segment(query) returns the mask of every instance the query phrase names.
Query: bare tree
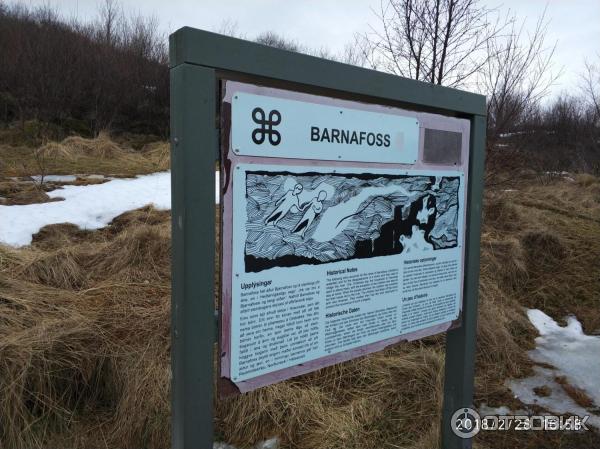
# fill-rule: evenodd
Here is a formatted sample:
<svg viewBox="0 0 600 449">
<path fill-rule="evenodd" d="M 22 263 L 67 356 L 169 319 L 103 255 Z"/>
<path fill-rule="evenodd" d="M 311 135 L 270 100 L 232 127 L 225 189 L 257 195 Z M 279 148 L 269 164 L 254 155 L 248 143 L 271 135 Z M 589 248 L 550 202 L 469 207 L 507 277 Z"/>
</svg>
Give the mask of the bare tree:
<svg viewBox="0 0 600 449">
<path fill-rule="evenodd" d="M 245 34 L 240 32 L 239 25 L 237 21 L 236 21 L 229 18 L 222 20 L 219 26 L 213 29 L 216 33 L 228 36 L 243 39 L 247 38 Z"/>
<path fill-rule="evenodd" d="M 106 45 L 115 45 L 116 31 L 119 24 L 123 22 L 123 12 L 121 7 L 116 0 L 104 0 L 104 2 L 99 5 L 99 17 L 98 30 L 103 34 L 100 37 Z"/>
<path fill-rule="evenodd" d="M 303 52 L 303 49 L 298 42 L 284 37 L 272 31 L 267 31 L 259 34 L 254 40 L 258 43 L 280 49 L 297 52 Z"/>
<path fill-rule="evenodd" d="M 343 62 L 349 64 L 362 67 L 365 67 L 376 70 L 378 69 L 376 62 L 378 58 L 376 54 L 376 46 L 372 45 L 366 35 L 360 33 L 356 33 L 355 32 L 353 42 L 347 43 L 339 59 Z"/>
<path fill-rule="evenodd" d="M 138 16 L 125 16 L 116 0 L 108 0 L 102 4 L 97 21 L 85 24 L 62 18 L 51 6 L 29 7 L 22 4 L 5 4 L 0 1 L 0 117 L 3 123 L 20 122 L 24 135 L 45 134 L 52 138 L 59 138 L 68 133 L 93 134 L 107 128 L 117 132 L 124 130 L 132 132 L 166 135 L 168 131 L 169 79 L 168 74 L 166 36 L 160 33 L 157 19 Z M 35 121 L 26 128 L 25 124 L 29 121 Z"/>
<path fill-rule="evenodd" d="M 525 32 L 527 24 L 525 20 L 518 22 L 513 14 L 509 11 L 506 22 L 510 25 L 503 34 L 489 40 L 487 44 L 489 57 L 479 73 L 477 80 L 477 89 L 487 96 L 487 137 L 486 182 L 489 187 L 507 180 L 503 173 L 512 173 L 526 166 L 540 170 L 557 168 L 552 165 L 555 161 L 559 166 L 566 167 L 564 159 L 572 156 L 573 152 L 563 145 L 560 150 L 555 150 L 561 145 L 555 137 L 551 139 L 551 132 L 549 128 L 548 113 L 540 108 L 540 101 L 547 96 L 551 87 L 560 75 L 561 70 L 554 70 L 552 63 L 556 42 L 547 44 L 546 39 L 547 23 L 545 12 L 538 18 L 532 32 Z M 542 152 L 540 146 L 547 150 Z M 565 101 L 564 105 L 572 103 Z"/>
<path fill-rule="evenodd" d="M 549 90 L 560 74 L 560 70 L 554 72 L 552 64 L 556 43 L 546 46 L 547 19 L 544 12 L 539 18 L 532 33 L 523 33 L 526 25 L 525 19 L 518 25 L 513 15 L 508 17 L 507 22 L 511 24 L 507 32 L 486 41 L 488 57 L 478 76 L 478 90 L 487 96 L 488 128 L 487 137 L 490 148 L 496 143 L 501 135 L 516 130 L 523 115 L 539 104 L 540 100 L 548 94 Z"/>
<path fill-rule="evenodd" d="M 360 53 L 369 66 L 403 76 L 436 84 L 451 86 L 463 85 L 486 64 L 489 57 L 488 50 L 488 42 L 499 34 L 505 25 L 500 22 L 496 11 L 481 5 L 478 0 L 381 0 L 380 9 L 376 14 L 379 26 L 357 39 L 361 48 Z"/>
<path fill-rule="evenodd" d="M 329 50 L 325 47 L 315 48 L 303 45 L 294 40 L 285 37 L 273 31 L 267 31 L 259 34 L 254 40 L 258 43 L 281 49 L 310 55 L 331 60 L 337 60 L 340 58 Z"/>
<path fill-rule="evenodd" d="M 379 26 L 369 33 L 355 37 L 354 49 L 346 55 L 363 65 L 434 84 L 475 89 L 488 97 L 488 146 L 490 150 L 488 158 L 488 174 L 493 177 L 498 170 L 507 171 L 506 163 L 513 163 L 509 170 L 523 163 L 523 156 L 513 144 L 509 150 L 502 143 L 502 152 L 498 151 L 498 139 L 500 135 L 514 129 L 528 111 L 535 108 L 559 75 L 551 70 L 554 45 L 546 46 L 547 21 L 543 13 L 531 35 L 525 32 L 525 21 L 518 23 L 514 15 L 509 12 L 501 17 L 497 10 L 487 8 L 477 0 L 382 0 L 377 16 Z"/>
<path fill-rule="evenodd" d="M 585 61 L 585 70 L 582 76 L 583 80 L 583 84 L 582 88 L 584 95 L 594 111 L 596 123 L 600 126 L 600 53 L 596 56 L 598 60 L 595 64 L 588 60 Z"/>
</svg>

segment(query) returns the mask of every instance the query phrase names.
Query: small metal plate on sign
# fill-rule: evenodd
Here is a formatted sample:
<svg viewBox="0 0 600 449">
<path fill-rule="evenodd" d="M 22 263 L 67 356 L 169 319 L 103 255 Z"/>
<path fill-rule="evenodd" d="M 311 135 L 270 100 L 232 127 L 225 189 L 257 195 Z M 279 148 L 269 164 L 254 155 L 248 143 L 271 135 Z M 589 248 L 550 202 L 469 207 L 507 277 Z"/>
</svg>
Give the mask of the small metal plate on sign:
<svg viewBox="0 0 600 449">
<path fill-rule="evenodd" d="M 357 109 L 320 104 L 316 102 L 299 101 L 264 95 L 259 95 L 242 92 L 234 92 L 232 99 L 232 148 L 236 155 L 302 159 L 407 164 L 413 164 L 417 161 L 419 136 L 419 122 L 413 117 L 399 115 L 401 110 L 390 108 L 390 113 L 373 112 Z"/>
<path fill-rule="evenodd" d="M 462 134 L 459 132 L 448 131 L 435 129 L 425 128 L 424 135 L 424 142 L 423 161 L 426 163 L 433 163 L 443 165 L 457 165 L 461 164 L 462 143 Z"/>
</svg>

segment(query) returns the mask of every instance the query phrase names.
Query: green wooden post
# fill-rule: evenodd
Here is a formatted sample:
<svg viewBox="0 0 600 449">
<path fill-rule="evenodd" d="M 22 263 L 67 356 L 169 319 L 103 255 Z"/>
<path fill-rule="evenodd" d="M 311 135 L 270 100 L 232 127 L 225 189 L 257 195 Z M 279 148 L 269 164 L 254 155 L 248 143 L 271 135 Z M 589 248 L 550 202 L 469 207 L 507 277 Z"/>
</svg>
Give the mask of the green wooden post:
<svg viewBox="0 0 600 449">
<path fill-rule="evenodd" d="M 461 438 L 454 434 L 451 427 L 451 418 L 455 411 L 461 408 L 473 406 L 474 365 L 476 349 L 477 311 L 480 259 L 480 235 L 482 206 L 486 124 L 485 116 L 475 115 L 471 121 L 470 157 L 468 191 L 467 232 L 465 253 L 464 288 L 462 326 L 448 332 L 446 338 L 444 399 L 441 436 L 441 449 L 471 449 L 472 440 Z"/>
<path fill-rule="evenodd" d="M 215 339 L 214 304 L 215 206 L 215 158 L 218 142 L 216 124 L 216 79 L 214 70 L 187 64 L 180 64 L 171 68 L 171 156 L 172 178 L 172 368 L 172 448 L 177 449 L 212 449 L 213 429 L 213 352 Z"/>
</svg>

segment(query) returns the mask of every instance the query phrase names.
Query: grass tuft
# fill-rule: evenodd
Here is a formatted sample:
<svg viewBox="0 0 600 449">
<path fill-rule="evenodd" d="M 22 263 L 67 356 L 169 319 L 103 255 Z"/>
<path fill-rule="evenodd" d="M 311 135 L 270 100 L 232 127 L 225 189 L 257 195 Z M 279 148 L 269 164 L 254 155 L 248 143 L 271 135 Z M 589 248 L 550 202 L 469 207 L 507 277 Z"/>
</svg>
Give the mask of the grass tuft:
<svg viewBox="0 0 600 449">
<path fill-rule="evenodd" d="M 101 133 L 98 137 L 91 139 L 75 136 L 70 136 L 59 142 L 51 141 L 37 148 L 0 144 L 0 182 L 6 181 L 8 177 L 21 177 L 44 174 L 97 174 L 126 177 L 166 170 L 170 167 L 169 143 L 162 141 L 157 141 L 145 145 L 142 150 L 135 150 L 124 143 L 119 143 L 114 140 L 106 133 Z"/>
</svg>

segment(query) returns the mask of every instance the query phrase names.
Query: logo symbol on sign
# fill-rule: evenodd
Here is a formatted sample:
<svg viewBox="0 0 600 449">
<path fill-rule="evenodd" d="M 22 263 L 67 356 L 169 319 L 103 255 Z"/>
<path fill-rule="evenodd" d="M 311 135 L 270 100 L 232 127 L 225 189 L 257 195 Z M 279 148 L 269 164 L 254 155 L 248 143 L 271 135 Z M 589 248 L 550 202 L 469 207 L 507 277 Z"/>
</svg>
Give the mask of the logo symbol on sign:
<svg viewBox="0 0 600 449">
<path fill-rule="evenodd" d="M 258 145 L 262 144 L 265 140 L 265 136 L 268 136 L 269 143 L 274 146 L 277 146 L 281 141 L 281 134 L 273 128 L 281 123 L 281 115 L 279 111 L 275 110 L 271 110 L 269 113 L 268 119 L 266 119 L 265 111 L 259 107 L 255 107 L 252 112 L 252 118 L 254 122 L 261 126 L 253 130 L 252 137 L 253 142 Z"/>
</svg>

